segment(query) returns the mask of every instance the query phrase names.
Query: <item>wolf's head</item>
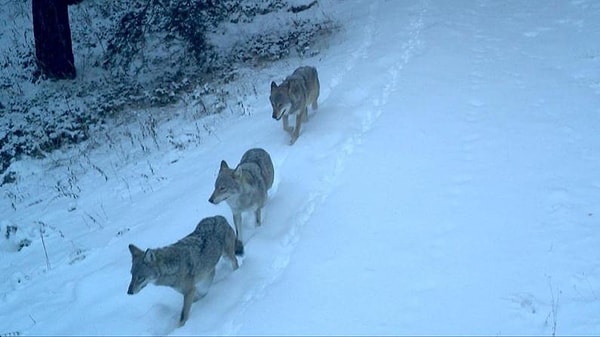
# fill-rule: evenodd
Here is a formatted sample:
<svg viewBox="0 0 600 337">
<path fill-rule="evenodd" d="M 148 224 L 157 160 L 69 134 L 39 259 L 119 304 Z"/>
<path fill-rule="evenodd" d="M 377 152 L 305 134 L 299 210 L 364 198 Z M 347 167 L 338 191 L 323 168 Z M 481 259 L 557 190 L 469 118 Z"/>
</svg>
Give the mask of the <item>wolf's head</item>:
<svg viewBox="0 0 600 337">
<path fill-rule="evenodd" d="M 144 251 L 132 244 L 128 245 L 132 256 L 132 261 L 131 274 L 132 278 L 127 293 L 130 295 L 136 294 L 148 284 L 153 282 L 158 278 L 159 274 L 156 264 L 156 258 L 154 252 L 150 249 Z"/>
<path fill-rule="evenodd" d="M 227 199 L 231 196 L 240 193 L 239 181 L 240 177 L 239 171 L 235 169 L 231 169 L 224 160 L 222 160 L 218 176 L 215 182 L 214 190 L 212 194 L 209 199 L 209 203 L 218 204 L 222 201 Z"/>
<path fill-rule="evenodd" d="M 273 110 L 272 117 L 277 120 L 280 120 L 284 114 L 290 111 L 292 105 L 291 100 L 289 94 L 289 85 L 283 84 L 279 86 L 274 82 L 271 82 L 271 89 L 270 100 Z"/>
</svg>

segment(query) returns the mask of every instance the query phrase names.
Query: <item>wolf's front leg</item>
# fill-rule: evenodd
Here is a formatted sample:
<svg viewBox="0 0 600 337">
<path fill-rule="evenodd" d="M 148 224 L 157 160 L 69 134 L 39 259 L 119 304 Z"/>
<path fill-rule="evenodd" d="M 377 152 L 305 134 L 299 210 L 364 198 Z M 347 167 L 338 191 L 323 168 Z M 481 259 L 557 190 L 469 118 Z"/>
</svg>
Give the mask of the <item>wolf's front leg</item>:
<svg viewBox="0 0 600 337">
<path fill-rule="evenodd" d="M 262 224 L 261 207 L 258 207 L 255 212 L 256 224 L 256 226 L 260 226 Z"/>
<path fill-rule="evenodd" d="M 283 117 L 282 121 L 283 125 L 283 129 L 287 132 L 291 134 L 293 131 L 293 130 L 289 125 L 289 121 L 288 116 L 286 113 Z"/>
<path fill-rule="evenodd" d="M 304 111 L 303 114 L 303 120 L 304 122 L 308 122 L 309 119 L 308 114 L 308 109 L 306 108 L 302 111 Z"/>
<path fill-rule="evenodd" d="M 236 232 L 236 238 L 240 240 L 241 242 L 242 238 L 242 221 L 241 212 L 234 212 L 233 214 L 234 224 Z"/>
<path fill-rule="evenodd" d="M 306 112 L 306 108 L 304 108 L 304 110 L 299 112 L 296 116 L 296 123 L 293 134 L 292 133 L 292 138 L 290 142 L 290 145 L 293 145 L 296 141 L 299 136 L 302 121 Z"/>
</svg>

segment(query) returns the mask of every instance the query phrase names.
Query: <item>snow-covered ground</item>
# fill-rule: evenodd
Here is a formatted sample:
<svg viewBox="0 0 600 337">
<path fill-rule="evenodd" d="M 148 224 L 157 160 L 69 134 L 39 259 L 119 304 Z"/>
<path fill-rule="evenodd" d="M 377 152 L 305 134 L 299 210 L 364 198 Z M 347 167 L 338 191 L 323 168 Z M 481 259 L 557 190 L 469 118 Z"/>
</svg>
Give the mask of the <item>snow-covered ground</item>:
<svg viewBox="0 0 600 337">
<path fill-rule="evenodd" d="M 410 0 L 402 1 L 320 1 L 321 9 L 347 24 L 328 49 L 311 59 L 288 59 L 262 70 L 240 69 L 243 80 L 230 88 L 245 98 L 242 110 L 180 123 L 176 119 L 157 125 L 150 111 L 140 112 L 138 125 L 123 126 L 119 137 L 98 137 L 82 147 L 55 154 L 46 161 L 20 161 L 11 168 L 20 173 L 16 184 L 3 185 L 2 229 L 17 225 L 19 232 L 0 242 L 0 335 L 257 334 L 545 334 L 597 335 L 600 331 L 600 175 L 600 4 L 596 1 L 442 1 Z M 192 306 L 190 319 L 183 328 L 176 328 L 183 297 L 170 288 L 150 286 L 135 296 L 126 295 L 131 260 L 126 246 L 131 242 L 143 248 L 165 246 L 190 233 L 201 218 L 222 213 L 232 222 L 231 212 L 224 203 L 217 206 L 208 203 L 221 158 L 234 165 L 250 147 L 262 147 L 271 153 L 277 177 L 264 210 L 264 225 L 255 229 L 249 217 L 244 228 L 246 253 L 237 272 L 227 263 L 218 264 L 216 280 L 206 297 Z M 280 81 L 301 63 L 318 67 L 321 84 L 320 104 L 293 147 L 288 145 L 289 137 L 271 117 L 268 93 L 270 80 Z M 173 108 L 173 114 L 193 117 L 197 107 L 182 105 Z M 17 252 L 16 244 L 27 238 L 32 243 Z"/>
</svg>

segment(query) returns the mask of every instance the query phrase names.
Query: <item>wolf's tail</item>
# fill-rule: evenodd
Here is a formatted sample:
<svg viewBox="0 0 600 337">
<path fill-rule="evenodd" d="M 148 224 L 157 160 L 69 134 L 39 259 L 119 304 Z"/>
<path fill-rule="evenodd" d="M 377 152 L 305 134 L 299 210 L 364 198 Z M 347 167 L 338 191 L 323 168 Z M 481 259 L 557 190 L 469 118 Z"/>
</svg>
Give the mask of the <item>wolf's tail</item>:
<svg viewBox="0 0 600 337">
<path fill-rule="evenodd" d="M 235 244 L 235 255 L 242 256 L 244 255 L 244 246 L 242 242 L 238 239 L 236 239 Z"/>
</svg>

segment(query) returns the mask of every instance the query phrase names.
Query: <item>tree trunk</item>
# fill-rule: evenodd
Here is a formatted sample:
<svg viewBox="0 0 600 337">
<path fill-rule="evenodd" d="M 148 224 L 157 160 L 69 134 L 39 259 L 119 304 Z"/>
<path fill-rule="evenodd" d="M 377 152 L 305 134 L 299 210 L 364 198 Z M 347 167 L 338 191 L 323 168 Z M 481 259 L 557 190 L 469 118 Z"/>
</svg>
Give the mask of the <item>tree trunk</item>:
<svg viewBox="0 0 600 337">
<path fill-rule="evenodd" d="M 36 59 L 39 71 L 52 79 L 73 79 L 76 75 L 76 70 L 74 64 L 74 58 L 72 50 L 71 33 L 69 24 L 68 7 L 69 0 L 32 0 L 32 8 L 34 33 L 36 53 Z"/>
</svg>

